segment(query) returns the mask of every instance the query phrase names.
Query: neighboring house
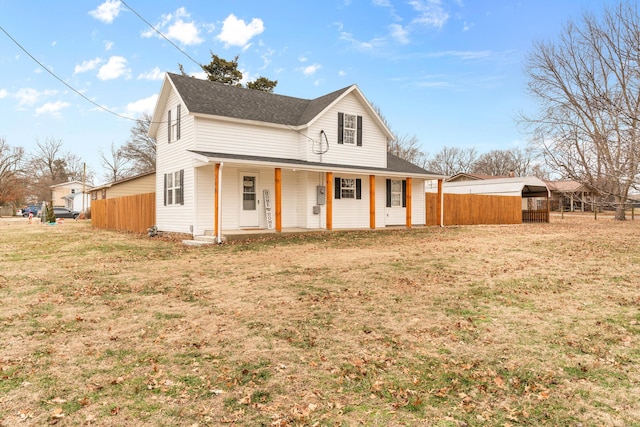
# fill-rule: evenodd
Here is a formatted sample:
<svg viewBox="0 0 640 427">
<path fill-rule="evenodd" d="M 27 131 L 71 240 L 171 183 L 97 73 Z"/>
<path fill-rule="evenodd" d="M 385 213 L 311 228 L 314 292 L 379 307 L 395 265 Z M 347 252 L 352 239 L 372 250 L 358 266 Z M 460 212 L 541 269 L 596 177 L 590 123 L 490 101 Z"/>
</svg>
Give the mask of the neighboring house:
<svg viewBox="0 0 640 427">
<path fill-rule="evenodd" d="M 92 188 L 90 193 L 91 197 L 91 200 L 98 200 L 107 199 L 125 196 L 135 195 L 148 193 L 152 193 L 156 191 L 156 178 L 155 171 L 153 171 L 105 184 Z"/>
<path fill-rule="evenodd" d="M 52 195 L 51 199 L 54 206 L 59 206 L 80 212 L 83 212 L 90 208 L 90 197 L 89 192 L 91 191 L 92 187 L 80 181 L 70 181 L 50 186 Z"/>
<path fill-rule="evenodd" d="M 148 134 L 157 139 L 156 224 L 159 231 L 215 235 L 220 239 L 226 230 L 255 229 L 318 229 L 379 228 L 392 225 L 412 226 L 425 224 L 424 180 L 444 178 L 387 153 L 387 145 L 394 137 L 357 86 L 353 85 L 312 100 L 283 96 L 169 73 L 165 76 Z"/>
<path fill-rule="evenodd" d="M 592 211 L 593 204 L 598 202 L 598 195 L 597 191 L 591 189 L 587 186 L 576 181 L 570 180 L 562 180 L 558 181 L 546 181 L 551 193 L 551 210 L 556 211 Z"/>
</svg>

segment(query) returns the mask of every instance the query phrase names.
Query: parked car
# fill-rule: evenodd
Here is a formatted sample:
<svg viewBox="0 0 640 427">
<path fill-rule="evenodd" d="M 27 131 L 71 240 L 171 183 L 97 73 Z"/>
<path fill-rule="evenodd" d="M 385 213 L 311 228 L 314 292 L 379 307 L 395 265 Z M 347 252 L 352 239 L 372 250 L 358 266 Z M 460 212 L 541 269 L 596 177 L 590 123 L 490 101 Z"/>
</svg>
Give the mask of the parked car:
<svg viewBox="0 0 640 427">
<path fill-rule="evenodd" d="M 80 214 L 80 212 L 61 207 L 54 207 L 54 213 L 57 219 L 58 218 L 66 218 L 77 219 Z"/>
<path fill-rule="evenodd" d="M 21 210 L 21 213 L 24 218 L 28 217 L 30 213 L 33 213 L 33 217 L 37 216 L 41 208 L 37 205 L 28 205 Z"/>
</svg>

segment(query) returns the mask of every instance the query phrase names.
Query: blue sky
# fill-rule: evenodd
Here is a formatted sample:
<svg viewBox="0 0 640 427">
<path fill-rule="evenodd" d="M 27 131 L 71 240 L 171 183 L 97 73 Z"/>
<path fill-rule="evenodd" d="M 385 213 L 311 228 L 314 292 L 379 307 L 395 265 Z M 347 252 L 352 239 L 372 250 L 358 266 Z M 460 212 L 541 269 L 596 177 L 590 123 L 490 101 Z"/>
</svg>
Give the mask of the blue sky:
<svg viewBox="0 0 640 427">
<path fill-rule="evenodd" d="M 22 146 L 29 154 L 35 151 L 36 141 L 51 138 L 63 141 L 63 150 L 79 156 L 96 175 L 95 185 L 101 183 L 103 172 L 99 151 L 109 152 L 112 143 L 119 147 L 128 140 L 135 118 L 152 111 L 165 71 L 178 73 L 180 63 L 190 75 L 201 72 L 195 63 L 209 64 L 212 52 L 228 60 L 239 54 L 239 67 L 249 81 L 261 76 L 278 81 L 275 93 L 311 99 L 355 83 L 370 101 L 380 109 L 395 134 L 417 136 L 425 153 L 434 154 L 444 147 L 476 147 L 479 153 L 525 145 L 527 136 L 520 133 L 514 119 L 518 112 L 533 108 L 525 93 L 524 60 L 534 41 L 553 39 L 567 20 L 580 20 L 584 11 L 599 13 L 608 0 L 281 0 L 173 1 L 110 0 L 0 1 L 0 111 L 0 135 L 12 146 Z M 185 53 L 154 32 L 145 22 L 152 24 Z"/>
</svg>

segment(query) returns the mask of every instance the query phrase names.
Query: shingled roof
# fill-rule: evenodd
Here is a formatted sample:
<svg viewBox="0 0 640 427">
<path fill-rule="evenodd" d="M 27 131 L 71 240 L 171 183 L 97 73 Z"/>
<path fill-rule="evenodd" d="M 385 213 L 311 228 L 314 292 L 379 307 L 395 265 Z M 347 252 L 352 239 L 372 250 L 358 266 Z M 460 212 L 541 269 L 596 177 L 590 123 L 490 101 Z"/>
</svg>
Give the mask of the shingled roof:
<svg viewBox="0 0 640 427">
<path fill-rule="evenodd" d="M 294 126 L 300 126 L 308 123 L 323 110 L 353 86 L 341 89 L 318 98 L 310 100 L 280 95 L 239 87 L 235 87 L 216 82 L 170 73 L 166 73 L 177 90 L 189 112 L 247 120 Z"/>
</svg>

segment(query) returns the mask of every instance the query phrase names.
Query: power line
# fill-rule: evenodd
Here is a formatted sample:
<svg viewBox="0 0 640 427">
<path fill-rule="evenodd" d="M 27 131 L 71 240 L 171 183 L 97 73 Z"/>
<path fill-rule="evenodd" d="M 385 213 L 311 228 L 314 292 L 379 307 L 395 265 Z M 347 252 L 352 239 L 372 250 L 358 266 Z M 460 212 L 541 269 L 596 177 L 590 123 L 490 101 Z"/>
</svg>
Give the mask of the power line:
<svg viewBox="0 0 640 427">
<path fill-rule="evenodd" d="M 180 52 L 188 58 L 199 67 L 202 68 L 202 65 L 188 54 L 156 28 L 131 7 L 123 0 L 119 0 L 123 5 L 132 12 L 141 20 L 151 28 L 155 32 L 173 46 Z"/>
<path fill-rule="evenodd" d="M 43 69 L 52 76 L 72 91 L 90 103 L 99 108 L 103 110 L 120 118 L 133 121 L 137 121 L 139 120 L 126 116 L 122 115 L 107 108 L 99 104 L 92 100 L 70 85 L 58 76 L 38 60 L 28 51 L 15 39 L 0 25 L 0 30 L 12 41 L 26 54 Z"/>
</svg>

